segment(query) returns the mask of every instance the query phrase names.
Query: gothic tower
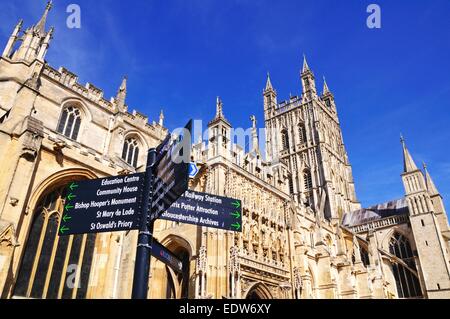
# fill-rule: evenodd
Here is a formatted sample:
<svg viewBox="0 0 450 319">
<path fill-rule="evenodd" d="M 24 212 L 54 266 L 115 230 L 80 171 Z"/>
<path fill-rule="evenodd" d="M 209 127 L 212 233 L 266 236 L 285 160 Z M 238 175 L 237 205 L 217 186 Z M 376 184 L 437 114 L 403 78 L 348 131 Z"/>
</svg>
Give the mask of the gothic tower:
<svg viewBox="0 0 450 319">
<path fill-rule="evenodd" d="M 403 148 L 404 170 L 402 178 L 409 210 L 409 218 L 416 246 L 421 271 L 419 271 L 421 279 L 424 295 L 430 298 L 449 298 L 450 294 L 450 279 L 449 260 L 446 245 L 442 236 L 441 229 L 438 218 L 439 213 L 442 213 L 442 207 L 435 207 L 431 196 L 434 196 L 437 191 L 427 172 L 425 177 L 420 169 L 418 169 L 406 146 L 404 139 L 401 139 Z M 443 229 L 448 231 L 448 226 Z"/>
<path fill-rule="evenodd" d="M 3 57 L 10 58 L 15 61 L 22 61 L 26 63 L 31 63 L 36 59 L 43 62 L 53 35 L 54 30 L 53 26 L 49 31 L 45 31 L 46 22 L 48 14 L 52 7 L 52 1 L 48 2 L 44 13 L 39 21 L 24 32 L 23 36 L 20 36 L 20 32 L 22 28 L 23 21 L 21 20 L 16 26 L 2 54 Z M 17 51 L 15 48 L 17 44 Z"/>
<path fill-rule="evenodd" d="M 223 113 L 223 103 L 219 96 L 217 97 L 216 104 L 216 114 L 214 118 L 208 124 L 208 139 L 211 146 L 209 150 L 210 154 L 208 155 L 212 157 L 218 156 L 222 156 L 226 157 L 228 155 L 230 148 L 230 143 L 231 125 L 225 117 Z"/>
<path fill-rule="evenodd" d="M 306 204 L 323 218 L 338 220 L 344 212 L 358 209 L 360 205 L 356 198 L 351 166 L 344 145 L 334 97 L 325 82 L 322 96 L 318 95 L 314 75 L 307 62 L 305 57 L 300 75 L 303 91 L 301 97 L 291 96 L 289 100 L 277 104 L 277 95 L 269 77 L 263 92 L 266 135 L 266 151 L 267 159 L 272 162 L 282 161 L 290 168 L 289 187 L 291 195 L 297 202 Z"/>
</svg>

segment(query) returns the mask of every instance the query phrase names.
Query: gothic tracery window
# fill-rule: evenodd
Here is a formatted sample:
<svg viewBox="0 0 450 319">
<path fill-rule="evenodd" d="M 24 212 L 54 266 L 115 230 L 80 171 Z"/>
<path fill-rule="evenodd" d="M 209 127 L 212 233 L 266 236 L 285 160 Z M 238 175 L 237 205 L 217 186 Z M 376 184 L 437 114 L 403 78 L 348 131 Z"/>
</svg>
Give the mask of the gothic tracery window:
<svg viewBox="0 0 450 319">
<path fill-rule="evenodd" d="M 304 190 L 307 191 L 309 191 L 312 187 L 312 179 L 311 172 L 309 170 L 305 170 L 303 173 Z"/>
<path fill-rule="evenodd" d="M 361 260 L 364 266 L 366 267 L 370 265 L 369 255 L 368 250 L 363 247 L 360 246 L 360 252 Z"/>
<path fill-rule="evenodd" d="M 87 294 L 95 244 L 96 234 L 63 236 L 57 236 L 58 228 L 64 206 L 65 186 L 47 194 L 37 205 L 34 213 L 34 217 L 30 227 L 30 231 L 24 251 L 14 290 L 14 296 L 30 298 L 67 299 L 86 298 Z"/>
<path fill-rule="evenodd" d="M 288 184 L 289 182 L 289 193 L 292 194 L 294 193 L 294 186 L 292 177 L 289 177 Z"/>
<path fill-rule="evenodd" d="M 299 143 L 302 144 L 306 142 L 306 135 L 305 128 L 304 124 L 300 124 L 299 127 Z"/>
<path fill-rule="evenodd" d="M 137 167 L 139 154 L 139 146 L 137 141 L 136 138 L 128 138 L 124 143 L 122 154 L 122 159 L 124 160 L 130 165 Z"/>
<path fill-rule="evenodd" d="M 397 262 L 393 262 L 392 269 L 396 282 L 398 294 L 400 298 L 422 297 L 421 289 L 419 281 L 417 277 L 416 267 L 413 253 L 409 242 L 407 238 L 396 232 L 390 241 L 389 248 L 390 253 L 402 260 L 408 267 Z"/>
<path fill-rule="evenodd" d="M 72 106 L 67 106 L 69 107 L 64 108 L 61 114 L 57 129 L 58 132 L 71 139 L 76 140 L 78 136 L 81 124 L 81 114 L 79 109 Z"/>
<path fill-rule="evenodd" d="M 285 129 L 281 131 L 282 146 L 283 150 L 289 150 L 289 140 L 288 133 L 286 129 Z"/>
</svg>

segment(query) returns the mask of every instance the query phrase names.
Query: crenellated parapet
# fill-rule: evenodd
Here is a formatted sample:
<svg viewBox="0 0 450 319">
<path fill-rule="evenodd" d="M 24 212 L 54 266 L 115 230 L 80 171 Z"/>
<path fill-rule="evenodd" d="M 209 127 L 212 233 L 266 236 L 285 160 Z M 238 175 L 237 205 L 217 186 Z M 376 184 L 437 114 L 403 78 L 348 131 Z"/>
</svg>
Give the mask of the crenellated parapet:
<svg viewBox="0 0 450 319">
<path fill-rule="evenodd" d="M 103 91 L 90 83 L 88 83 L 84 86 L 78 83 L 78 76 L 65 68 L 61 67 L 57 70 L 46 64 L 43 70 L 43 74 L 53 80 L 71 90 L 75 93 L 91 101 L 108 110 L 113 111 L 114 109 L 113 103 L 103 98 Z"/>
<path fill-rule="evenodd" d="M 95 104 L 101 108 L 114 114 L 120 113 L 117 107 L 115 98 L 111 98 L 109 101 L 105 99 L 103 90 L 90 83 L 86 83 L 84 86 L 78 82 L 78 76 L 72 72 L 63 67 L 56 69 L 46 64 L 43 70 L 43 75 L 56 82 L 83 98 Z M 135 110 L 134 109 L 131 113 L 127 111 L 123 113 L 124 120 L 137 127 L 144 130 L 153 135 L 158 135 L 163 128 L 155 122 L 149 124 L 147 116 Z"/>
</svg>

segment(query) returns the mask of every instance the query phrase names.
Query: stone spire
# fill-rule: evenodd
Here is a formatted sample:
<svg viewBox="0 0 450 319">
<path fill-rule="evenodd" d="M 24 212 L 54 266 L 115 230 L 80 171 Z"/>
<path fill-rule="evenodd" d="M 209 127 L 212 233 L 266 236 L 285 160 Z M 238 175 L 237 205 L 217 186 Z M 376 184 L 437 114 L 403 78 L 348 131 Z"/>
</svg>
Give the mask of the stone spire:
<svg viewBox="0 0 450 319">
<path fill-rule="evenodd" d="M 7 44 L 3 52 L 2 56 L 7 57 L 9 57 L 16 42 L 19 37 L 19 34 L 22 28 L 23 24 L 23 20 L 21 19 L 17 24 L 11 35 Z"/>
<path fill-rule="evenodd" d="M 430 195 L 431 196 L 438 195 L 439 193 L 427 169 L 427 165 L 424 163 L 423 162 L 423 167 L 425 175 L 425 180 L 427 189 Z"/>
<path fill-rule="evenodd" d="M 43 15 L 36 25 L 34 26 L 33 30 L 37 33 L 38 33 L 40 37 L 46 36 L 45 35 L 45 26 L 48 14 L 52 7 L 52 1 L 49 1 L 47 4 L 46 8 Z"/>
<path fill-rule="evenodd" d="M 51 27 L 51 28 L 47 34 L 39 50 L 37 58 L 43 60 L 48 50 L 50 41 L 53 37 L 54 29 L 54 27 Z"/>
<path fill-rule="evenodd" d="M 231 125 L 225 117 L 223 113 L 223 103 L 220 97 L 218 96 L 217 95 L 216 102 L 216 113 L 214 118 L 209 122 L 208 126 L 210 126 L 219 121 L 223 121 L 224 122 L 229 126 L 231 126 Z"/>
<path fill-rule="evenodd" d="M 325 77 L 324 75 L 323 80 L 323 92 L 322 94 L 324 95 L 330 93 L 330 91 L 327 84 Z"/>
<path fill-rule="evenodd" d="M 223 103 L 219 96 L 217 96 L 216 101 L 216 118 L 223 118 Z"/>
<path fill-rule="evenodd" d="M 404 172 L 412 172 L 418 170 L 418 169 L 415 163 L 406 146 L 405 140 L 401 134 L 400 140 L 403 148 Z"/>
<path fill-rule="evenodd" d="M 310 69 L 306 59 L 306 55 L 304 53 L 303 58 L 303 64 L 302 73 L 305 73 L 306 71 L 310 71 Z"/>
<path fill-rule="evenodd" d="M 252 127 L 251 131 L 252 137 L 252 150 L 256 152 L 259 152 L 259 142 L 257 132 L 256 121 L 256 117 L 253 115 L 249 117 L 252 122 Z"/>
<path fill-rule="evenodd" d="M 304 103 L 306 102 L 317 98 L 317 93 L 314 75 L 308 64 L 306 60 L 306 56 L 304 54 L 303 69 L 302 67 L 301 77 L 302 87 L 303 85 L 302 102 Z"/>
<path fill-rule="evenodd" d="M 124 77 L 117 93 L 115 101 L 116 101 L 117 108 L 118 108 L 120 112 L 124 112 L 126 111 L 126 107 L 125 102 L 127 91 L 127 76 L 124 76 Z"/>
<path fill-rule="evenodd" d="M 163 110 L 161 109 L 159 117 L 159 125 L 162 126 L 163 126 L 164 121 L 164 117 Z"/>
<path fill-rule="evenodd" d="M 45 31 L 47 17 L 49 12 L 52 7 L 52 1 L 48 2 L 45 10 L 41 18 L 35 25 L 30 28 L 28 28 L 20 38 L 21 43 L 17 50 L 12 53 L 13 46 L 10 47 L 8 52 L 11 58 L 16 61 L 24 61 L 31 62 L 37 59 L 43 61 L 49 46 L 49 43 L 53 35 L 53 28 L 48 32 Z M 18 36 L 16 40 L 19 40 Z"/>
<path fill-rule="evenodd" d="M 272 90 L 273 92 L 273 87 L 271 83 L 269 71 L 267 74 L 267 78 L 265 90 L 266 91 Z"/>
</svg>

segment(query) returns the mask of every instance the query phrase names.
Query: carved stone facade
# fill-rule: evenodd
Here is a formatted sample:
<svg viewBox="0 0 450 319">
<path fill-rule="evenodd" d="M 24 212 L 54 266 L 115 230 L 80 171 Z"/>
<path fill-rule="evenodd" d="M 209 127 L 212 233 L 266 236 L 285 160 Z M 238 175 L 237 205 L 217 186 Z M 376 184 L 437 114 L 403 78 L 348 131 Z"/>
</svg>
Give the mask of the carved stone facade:
<svg viewBox="0 0 450 319">
<path fill-rule="evenodd" d="M 405 198 L 362 210 L 356 198 L 351 168 L 344 145 L 334 98 L 326 83 L 320 97 L 317 92 L 313 73 L 305 61 L 300 77 L 303 88 L 302 95 L 278 104 L 276 92 L 269 78 L 263 93 L 266 135 L 266 155 L 259 150 L 255 116 L 251 117 L 250 139 L 252 144 L 248 152 L 233 142 L 231 123 L 225 118 L 223 101 L 216 100 L 216 116 L 208 123 L 208 138 L 193 145 L 193 159 L 200 167 L 199 173 L 190 182 L 190 189 L 242 200 L 242 232 L 232 232 L 162 220 L 155 223 L 155 237 L 182 261 L 184 272 L 178 273 L 152 257 L 148 298 L 386 298 L 449 297 L 450 288 L 448 255 L 450 232 L 442 199 L 428 172 L 418 170 L 404 145 L 405 169 L 402 176 L 405 186 Z M 44 29 L 50 4 L 39 22 L 22 33 L 23 22 L 16 26 L 0 59 L 0 239 L 0 293 L 2 298 L 130 298 L 137 232 L 102 233 L 95 236 L 72 236 L 65 242 L 55 237 L 52 229 L 58 225 L 63 201 L 62 186 L 71 181 L 131 173 L 142 170 L 148 148 L 158 145 L 168 132 L 163 126 L 164 114 L 160 115 L 158 123 L 149 124 L 147 117 L 135 111 L 129 112 L 126 104 L 127 82 L 124 78 L 115 97 L 106 101 L 101 90 L 89 83 L 81 86 L 75 74 L 64 68 L 54 69 L 44 59 L 54 31 Z M 69 287 L 72 266 L 81 267 L 76 287 Z M 132 154 L 124 145 L 133 138 L 141 151 Z"/>
</svg>

